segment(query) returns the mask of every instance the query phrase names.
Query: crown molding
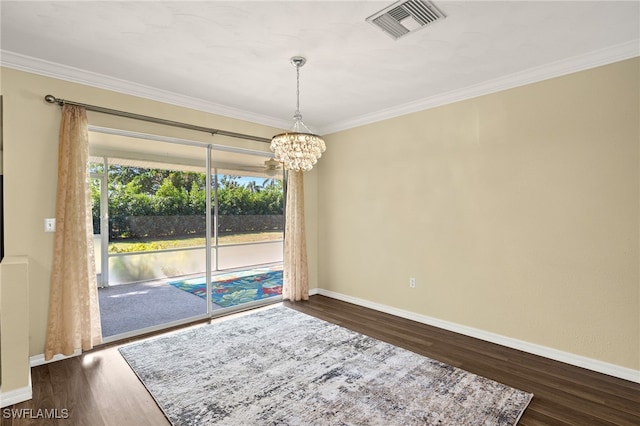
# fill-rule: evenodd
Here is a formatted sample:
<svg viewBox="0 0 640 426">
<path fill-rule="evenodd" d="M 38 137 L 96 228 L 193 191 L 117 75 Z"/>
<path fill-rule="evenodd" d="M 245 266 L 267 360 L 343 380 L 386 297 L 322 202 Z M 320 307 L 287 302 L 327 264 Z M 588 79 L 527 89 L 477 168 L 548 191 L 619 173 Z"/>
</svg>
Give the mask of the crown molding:
<svg viewBox="0 0 640 426">
<path fill-rule="evenodd" d="M 197 110 L 227 117 L 264 125 L 280 129 L 289 127 L 291 122 L 280 119 L 194 98 L 165 90 L 144 85 L 65 65 L 28 56 L 5 50 L 0 50 L 0 65 L 5 67 L 53 78 L 107 90 Z"/>
<path fill-rule="evenodd" d="M 501 91 L 569 74 L 605 65 L 640 56 L 640 40 L 633 40 L 621 44 L 560 60 L 541 66 L 532 68 L 478 84 L 421 99 L 372 113 L 363 115 L 335 123 L 318 130 L 320 134 L 329 134 L 424 110 Z"/>
<path fill-rule="evenodd" d="M 564 59 L 541 66 L 532 68 L 478 84 L 410 102 L 393 107 L 347 119 L 319 128 L 317 133 L 325 135 L 448 104 L 521 86 L 613 63 L 640 56 L 640 40 L 633 40 L 621 44 Z M 80 69 L 15 53 L 10 51 L 0 50 L 0 65 L 18 70 L 144 98 L 174 105 L 277 128 L 287 128 L 291 125 L 288 121 L 218 104 L 160 89 Z"/>
</svg>

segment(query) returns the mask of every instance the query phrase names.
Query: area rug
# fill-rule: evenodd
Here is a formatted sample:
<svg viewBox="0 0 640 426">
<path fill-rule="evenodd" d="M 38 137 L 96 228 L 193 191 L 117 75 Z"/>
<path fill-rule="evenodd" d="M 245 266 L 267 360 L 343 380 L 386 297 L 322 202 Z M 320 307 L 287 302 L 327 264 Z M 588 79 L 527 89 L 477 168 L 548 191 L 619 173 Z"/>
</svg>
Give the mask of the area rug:
<svg viewBox="0 0 640 426">
<path fill-rule="evenodd" d="M 213 303 L 223 307 L 228 307 L 281 294 L 282 290 L 283 274 L 282 270 L 272 270 L 267 269 L 261 270 L 242 271 L 214 276 L 211 283 L 212 289 L 211 299 Z M 169 282 L 170 285 L 198 296 L 206 300 L 206 277 L 195 278 Z"/>
<path fill-rule="evenodd" d="M 533 395 L 346 329 L 280 305 L 247 315 L 123 346 L 119 350 L 173 425 L 419 425 L 513 425 L 517 423 Z"/>
</svg>

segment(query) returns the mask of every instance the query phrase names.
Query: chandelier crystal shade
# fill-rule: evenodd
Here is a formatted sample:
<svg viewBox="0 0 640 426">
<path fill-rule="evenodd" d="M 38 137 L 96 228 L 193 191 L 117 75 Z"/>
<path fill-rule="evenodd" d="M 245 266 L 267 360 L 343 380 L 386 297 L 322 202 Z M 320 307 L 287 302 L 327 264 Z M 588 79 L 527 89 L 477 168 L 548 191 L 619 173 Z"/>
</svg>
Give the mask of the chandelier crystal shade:
<svg viewBox="0 0 640 426">
<path fill-rule="evenodd" d="M 311 170 L 326 149 L 325 141 L 319 136 L 312 133 L 303 122 L 299 106 L 299 69 L 305 64 L 306 59 L 302 57 L 291 57 L 291 63 L 296 67 L 297 83 L 297 99 L 296 110 L 293 117 L 294 123 L 291 131 L 276 135 L 272 138 L 270 146 L 276 160 L 282 162 L 284 167 L 288 170 L 301 171 L 307 171 Z"/>
</svg>

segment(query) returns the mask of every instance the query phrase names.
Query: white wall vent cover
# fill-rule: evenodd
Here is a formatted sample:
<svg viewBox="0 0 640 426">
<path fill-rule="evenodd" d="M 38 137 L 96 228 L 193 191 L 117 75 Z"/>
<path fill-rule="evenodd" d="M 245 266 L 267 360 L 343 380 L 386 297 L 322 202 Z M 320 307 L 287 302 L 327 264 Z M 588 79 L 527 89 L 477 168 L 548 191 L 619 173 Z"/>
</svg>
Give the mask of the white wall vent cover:
<svg viewBox="0 0 640 426">
<path fill-rule="evenodd" d="M 445 18 L 445 15 L 431 2 L 427 0 L 401 0 L 391 5 L 367 18 L 366 21 L 378 27 L 394 39 L 398 39 L 410 33 L 423 28 L 428 25 Z"/>
</svg>

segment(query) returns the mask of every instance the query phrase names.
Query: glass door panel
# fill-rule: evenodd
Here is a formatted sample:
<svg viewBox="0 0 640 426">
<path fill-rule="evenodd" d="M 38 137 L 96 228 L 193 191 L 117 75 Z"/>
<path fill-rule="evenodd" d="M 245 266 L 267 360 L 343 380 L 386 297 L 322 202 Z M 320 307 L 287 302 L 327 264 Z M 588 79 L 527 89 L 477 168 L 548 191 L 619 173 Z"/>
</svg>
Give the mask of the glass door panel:
<svg viewBox="0 0 640 426">
<path fill-rule="evenodd" d="M 102 240 L 108 239 L 108 245 L 101 251 L 103 280 L 108 276 L 106 287 L 99 290 L 103 337 L 107 341 L 154 330 L 208 316 L 207 287 L 204 281 L 197 283 L 206 273 L 207 236 L 206 231 L 206 159 L 207 149 L 200 146 L 187 146 L 157 141 L 129 138 L 123 147 L 120 139 L 116 138 L 113 145 L 92 146 L 94 152 L 107 151 L 106 164 L 101 194 L 106 197 L 108 208 L 108 221 L 102 221 Z M 97 139 L 104 143 L 105 139 L 101 134 Z"/>
<path fill-rule="evenodd" d="M 234 175 L 218 174 L 218 221 L 217 225 L 219 252 L 218 260 L 220 269 L 225 269 L 264 263 L 282 262 L 282 250 L 277 254 L 277 247 L 282 247 L 284 233 L 283 196 L 283 185 L 281 173 L 273 177 L 267 178 L 257 175 L 250 175 L 245 173 L 245 175 Z"/>
<path fill-rule="evenodd" d="M 212 310 L 227 309 L 232 310 L 252 304 L 264 304 L 281 297 L 282 279 L 283 237 L 284 227 L 282 170 L 274 167 L 266 157 L 259 157 L 247 155 L 237 155 L 234 165 L 216 169 L 213 179 L 216 183 L 216 224 L 215 235 L 217 268 L 213 271 L 212 284 Z"/>
<path fill-rule="evenodd" d="M 248 244 L 230 245 L 223 245 L 219 246 L 219 265 L 221 270 L 242 268 L 244 267 L 249 268 L 252 266 L 278 263 L 282 263 L 284 245 L 282 240 L 278 241 Z"/>
</svg>

